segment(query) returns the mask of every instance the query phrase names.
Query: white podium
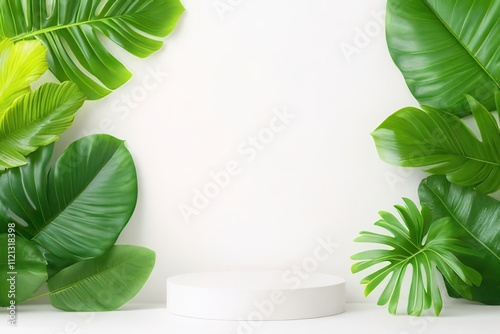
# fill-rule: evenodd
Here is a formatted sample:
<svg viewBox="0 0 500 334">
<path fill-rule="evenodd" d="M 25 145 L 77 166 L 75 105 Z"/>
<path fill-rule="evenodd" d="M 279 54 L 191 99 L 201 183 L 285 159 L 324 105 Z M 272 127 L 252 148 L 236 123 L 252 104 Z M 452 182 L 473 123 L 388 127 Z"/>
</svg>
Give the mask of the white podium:
<svg viewBox="0 0 500 334">
<path fill-rule="evenodd" d="M 297 276 L 286 275 L 282 272 L 264 271 L 245 271 L 241 272 L 213 272 L 188 274 L 170 277 L 167 281 L 167 308 L 170 313 L 193 318 L 258 322 L 269 320 L 289 320 L 314 318 L 330 316 L 344 312 L 346 302 L 345 281 L 338 277 L 325 274 L 316 273 L 301 277 Z"/>
</svg>

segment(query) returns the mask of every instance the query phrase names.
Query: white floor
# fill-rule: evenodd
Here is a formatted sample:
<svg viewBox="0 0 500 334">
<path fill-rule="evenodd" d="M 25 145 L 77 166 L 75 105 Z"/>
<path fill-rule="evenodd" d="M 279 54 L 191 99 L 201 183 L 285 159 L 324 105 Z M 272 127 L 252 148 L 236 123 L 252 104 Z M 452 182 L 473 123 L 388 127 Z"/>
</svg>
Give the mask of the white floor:
<svg viewBox="0 0 500 334">
<path fill-rule="evenodd" d="M 18 309 L 17 327 L 7 326 L 6 316 L 0 323 L 0 333 L 73 334 L 134 333 L 203 334 L 307 334 L 358 333 L 381 334 L 443 334 L 447 333 L 460 334 L 500 334 L 500 307 L 477 305 L 447 305 L 440 317 L 426 317 L 390 316 L 385 308 L 367 304 L 349 304 L 346 312 L 338 316 L 317 319 L 289 321 L 270 321 L 259 323 L 212 321 L 186 318 L 172 315 L 161 305 L 132 304 L 125 307 L 120 311 L 105 313 L 68 313 L 56 310 L 48 305 L 30 305 L 22 306 Z"/>
</svg>

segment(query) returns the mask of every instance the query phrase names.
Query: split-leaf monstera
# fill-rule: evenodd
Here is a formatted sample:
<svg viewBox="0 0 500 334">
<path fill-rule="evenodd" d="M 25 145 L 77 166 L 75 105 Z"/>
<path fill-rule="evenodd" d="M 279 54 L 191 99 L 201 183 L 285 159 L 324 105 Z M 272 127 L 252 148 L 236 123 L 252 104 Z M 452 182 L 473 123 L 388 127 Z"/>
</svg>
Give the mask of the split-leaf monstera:
<svg viewBox="0 0 500 334">
<path fill-rule="evenodd" d="M 154 267 L 155 252 L 141 247 L 113 245 L 131 217 L 137 201 L 137 176 L 133 160 L 123 141 L 107 135 L 96 135 L 83 138 L 70 145 L 58 160 L 52 163 L 53 144 L 73 122 L 75 114 L 86 99 L 99 99 L 122 85 L 131 77 L 131 73 L 109 50 L 108 39 L 135 56 L 146 57 L 163 47 L 162 38 L 172 31 L 184 9 L 179 0 L 1 0 L 0 5 L 0 254 L 0 276 L 5 283 L 8 270 L 3 251 L 10 247 L 5 238 L 16 240 L 17 272 L 18 295 L 12 298 L 5 290 L 6 284 L 1 285 L 0 305 L 5 306 L 28 299 L 47 278 L 52 305 L 67 311 L 107 311 L 119 308 L 141 289 Z M 62 84 L 44 83 L 33 92 L 30 87 L 49 68 Z"/>
<path fill-rule="evenodd" d="M 104 36 L 135 56 L 146 57 L 161 48 L 164 42 L 158 38 L 168 35 L 174 28 L 184 9 L 179 0 L 87 0 L 83 1 L 67 0 L 1 0 L 0 5 L 0 35 L 8 38 L 15 42 L 24 40 L 37 39 L 47 47 L 49 68 L 60 81 L 73 81 L 91 99 L 99 99 L 125 83 L 132 76 L 126 67 L 109 52 L 100 38 Z"/>
<path fill-rule="evenodd" d="M 355 259 L 363 261 L 353 266 L 353 271 L 357 272 L 377 264 L 388 264 L 361 282 L 367 284 L 365 292 L 369 293 L 392 273 L 378 304 L 389 304 L 389 311 L 395 314 L 404 270 L 411 263 L 413 270 L 408 308 L 408 314 L 418 315 L 433 304 L 435 313 L 439 314 L 442 304 L 433 273 L 436 267 L 444 277 L 449 296 L 500 306 L 500 202 L 486 194 L 500 191 L 500 126 L 492 111 L 500 109 L 500 20 L 500 2 L 496 0 L 387 0 L 386 34 L 389 51 L 422 109 L 410 107 L 401 109 L 389 117 L 372 133 L 380 156 L 385 162 L 404 167 L 421 167 L 434 175 L 420 182 L 419 197 L 423 208 L 421 217 L 414 205 L 407 201 L 408 208 L 397 207 L 406 225 L 401 225 L 393 215 L 382 213 L 382 220 L 375 224 L 392 232 L 393 237 L 365 232 L 356 240 L 382 244 L 386 248 L 354 255 Z M 478 136 L 458 118 L 472 113 L 479 130 Z M 420 231 L 428 230 L 425 239 Z M 420 225 L 420 229 L 415 229 L 415 221 Z"/>
<path fill-rule="evenodd" d="M 426 105 L 450 112 L 458 116 L 464 116 L 470 114 L 465 97 L 466 94 L 473 96 L 489 110 L 494 110 L 494 100 L 492 92 L 500 90 L 500 57 L 499 46 L 500 26 L 498 19 L 500 15 L 500 2 L 496 0 L 388 0 L 387 8 L 386 31 L 388 47 L 394 61 L 401 71 L 409 88 L 421 105 Z"/>
<path fill-rule="evenodd" d="M 477 101 L 469 96 L 468 100 L 481 135 L 481 140 L 456 116 L 430 107 L 422 106 L 423 111 L 412 107 L 403 108 L 386 119 L 372 134 L 379 154 L 382 160 L 389 163 L 405 167 L 425 167 L 426 171 L 435 174 L 445 174 L 452 183 L 464 186 L 474 186 L 479 191 L 485 193 L 493 193 L 500 189 L 500 130 L 498 122 L 493 115 L 489 112 Z M 500 93 L 496 94 L 499 111 L 500 109 Z"/>
<path fill-rule="evenodd" d="M 406 271 L 411 265 L 412 271 L 412 278 L 408 300 L 407 312 L 411 315 L 419 315 L 425 310 L 433 306 L 435 314 L 439 315 L 442 309 L 442 300 L 435 269 L 438 268 L 451 284 L 455 284 L 458 289 L 461 284 L 478 286 L 481 282 L 481 275 L 475 270 L 464 264 L 457 258 L 457 254 L 477 255 L 474 250 L 464 247 L 448 217 L 433 222 L 429 211 L 424 207 L 421 213 L 412 201 L 404 199 L 406 207 L 396 205 L 395 207 L 403 220 L 404 225 L 392 214 L 384 211 L 380 212 L 381 220 L 377 221 L 375 225 L 388 231 L 393 235 L 387 235 L 370 232 L 361 232 L 359 237 L 354 241 L 381 244 L 392 249 L 376 249 L 355 254 L 352 258 L 360 261 L 352 266 L 353 274 L 384 263 L 385 265 L 363 279 L 361 283 L 366 284 L 365 295 L 369 294 L 388 277 L 390 278 L 378 301 L 379 305 L 389 304 L 389 312 L 395 314 L 398 309 L 398 304 Z"/>
</svg>

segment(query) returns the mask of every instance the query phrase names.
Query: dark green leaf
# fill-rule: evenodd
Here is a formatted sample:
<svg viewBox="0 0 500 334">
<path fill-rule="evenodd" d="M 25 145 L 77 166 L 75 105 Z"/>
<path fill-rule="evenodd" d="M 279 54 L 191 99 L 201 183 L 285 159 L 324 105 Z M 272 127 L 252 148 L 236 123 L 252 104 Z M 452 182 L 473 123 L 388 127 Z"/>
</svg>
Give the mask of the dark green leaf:
<svg viewBox="0 0 500 334">
<path fill-rule="evenodd" d="M 26 239 L 31 239 L 43 225 L 45 220 L 50 217 L 49 206 L 47 198 L 47 175 L 49 167 L 49 163 L 54 150 L 54 144 L 42 148 L 27 156 L 27 164 L 21 167 L 11 169 L 0 175 L 0 213 L 1 232 L 6 233 L 7 229 L 7 223 L 16 223 L 16 233 Z"/>
<path fill-rule="evenodd" d="M 147 280 L 154 266 L 155 260 L 155 253 L 149 249 L 133 246 L 115 246 L 98 258 L 79 262 L 62 270 L 47 282 L 51 293 L 50 298 L 52 305 L 60 310 L 81 312 L 90 311 L 110 311 L 118 309 L 138 293 Z"/>
<path fill-rule="evenodd" d="M 0 34 L 17 41 L 35 38 L 43 42 L 48 50 L 48 58 L 50 69 L 60 81 L 74 81 L 91 100 L 101 98 L 122 85 L 131 77 L 131 73 L 107 50 L 100 38 L 105 36 L 127 51 L 139 57 L 146 57 L 161 48 L 163 43 L 159 38 L 168 35 L 174 28 L 184 9 L 179 0 L 56 0 L 52 1 L 40 0 L 2 0 L 0 4 Z"/>
<path fill-rule="evenodd" d="M 420 203 L 429 207 L 432 213 L 433 220 L 448 217 L 461 241 L 461 246 L 475 251 L 480 254 L 480 258 L 463 255 L 458 255 L 461 261 L 481 273 L 484 282 L 478 287 L 473 287 L 460 284 L 460 278 L 451 275 L 446 278 L 451 295 L 458 293 L 461 297 L 488 304 L 500 305 L 500 202 L 486 195 L 477 192 L 473 189 L 450 184 L 444 176 L 432 176 L 422 181 L 419 190 Z"/>
<path fill-rule="evenodd" d="M 394 61 L 404 75 L 407 85 L 421 105 L 428 105 L 461 116 L 469 114 L 464 94 L 475 96 L 489 110 L 494 110 L 494 98 L 492 93 L 500 89 L 500 34 L 500 2 L 496 0 L 389 0 L 387 7 L 386 31 L 388 47 Z"/>
<path fill-rule="evenodd" d="M 10 170 L 0 176 L 0 187 L 5 190 L 0 195 L 0 220 L 17 223 L 17 230 L 20 235 L 33 240 L 54 256 L 63 260 L 76 261 L 92 258 L 101 255 L 113 245 L 133 213 L 137 198 L 137 177 L 133 160 L 123 141 L 106 135 L 95 135 L 80 139 L 71 145 L 46 173 L 47 165 L 53 149 L 51 146 L 41 149 L 28 157 L 29 165 Z"/>
<path fill-rule="evenodd" d="M 14 299 L 16 303 L 20 303 L 31 297 L 47 279 L 46 262 L 43 256 L 36 246 L 31 242 L 20 237 L 14 238 L 15 249 L 9 249 L 9 239 L 13 241 L 8 234 L 0 234 L 0 307 L 10 306 L 10 301 Z M 14 288 L 11 289 L 11 281 L 7 281 L 13 277 Z M 14 268 L 9 265 L 9 259 L 14 264 Z M 15 275 L 10 273 L 15 271 Z"/>
</svg>

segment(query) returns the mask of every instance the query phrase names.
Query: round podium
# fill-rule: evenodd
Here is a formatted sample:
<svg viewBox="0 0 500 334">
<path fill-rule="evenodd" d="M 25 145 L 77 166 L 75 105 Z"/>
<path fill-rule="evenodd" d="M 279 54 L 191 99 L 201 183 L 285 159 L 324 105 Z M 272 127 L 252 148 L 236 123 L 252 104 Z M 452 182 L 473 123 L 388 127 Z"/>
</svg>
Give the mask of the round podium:
<svg viewBox="0 0 500 334">
<path fill-rule="evenodd" d="M 205 319 L 250 321 L 259 322 L 269 320 L 286 320 L 315 318 L 335 315 L 345 311 L 346 297 L 344 280 L 335 276 L 317 273 L 298 276 L 294 276 L 291 272 L 265 271 L 246 271 L 242 272 L 218 272 L 196 273 L 174 276 L 167 279 L 167 310 L 174 314 L 189 317 Z"/>
</svg>

